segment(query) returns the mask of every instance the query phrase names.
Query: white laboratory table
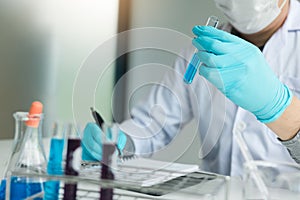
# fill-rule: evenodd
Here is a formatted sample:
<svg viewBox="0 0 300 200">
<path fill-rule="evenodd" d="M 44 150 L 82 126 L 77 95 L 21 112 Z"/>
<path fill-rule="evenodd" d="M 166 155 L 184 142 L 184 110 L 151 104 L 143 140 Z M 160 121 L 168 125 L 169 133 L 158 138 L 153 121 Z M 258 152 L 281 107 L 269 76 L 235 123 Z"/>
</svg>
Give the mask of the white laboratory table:
<svg viewBox="0 0 300 200">
<path fill-rule="evenodd" d="M 4 173 L 5 167 L 12 149 L 12 140 L 0 140 L 0 169 L 1 175 Z M 228 183 L 229 185 L 228 199 L 231 200 L 241 200 L 242 198 L 242 187 L 241 180 L 237 178 L 231 178 Z M 176 192 L 173 195 L 172 193 L 165 195 L 167 200 L 168 199 L 182 199 L 184 198 L 185 200 L 200 199 L 193 196 L 185 195 L 184 193 Z M 197 188 L 197 184 L 196 186 L 191 186 L 195 189 Z M 46 147 L 48 143 L 47 140 L 45 145 Z M 150 197 L 147 195 L 140 195 L 142 196 L 146 196 Z M 204 199 L 212 199 L 208 197 Z M 164 199 L 161 197 L 159 197 L 159 199 Z M 128 194 L 132 193 L 133 192 L 128 192 Z M 216 199 L 222 199 L 220 198 L 216 197 L 218 198 Z"/>
</svg>

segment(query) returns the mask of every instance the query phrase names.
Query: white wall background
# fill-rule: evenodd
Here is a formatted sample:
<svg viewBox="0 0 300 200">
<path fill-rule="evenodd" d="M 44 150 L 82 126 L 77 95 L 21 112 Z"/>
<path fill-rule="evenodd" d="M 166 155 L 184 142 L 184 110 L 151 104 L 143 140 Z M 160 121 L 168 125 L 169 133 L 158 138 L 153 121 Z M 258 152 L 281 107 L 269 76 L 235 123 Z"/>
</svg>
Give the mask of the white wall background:
<svg viewBox="0 0 300 200">
<path fill-rule="evenodd" d="M 225 22 L 224 17 L 215 6 L 213 0 L 208 1 L 206 0 L 132 0 L 131 24 L 131 28 L 155 27 L 159 27 L 171 29 L 187 35 L 193 38 L 192 29 L 194 25 L 204 25 L 208 17 L 212 15 L 218 16 L 221 22 Z M 175 139 L 166 149 L 157 153 L 154 157 L 158 159 L 182 162 L 185 163 L 195 163 L 200 164 L 201 162 L 198 157 L 200 140 L 194 131 L 196 127 L 195 123 L 191 122 L 188 126 L 184 128 L 180 134 Z M 157 63 L 172 67 L 174 61 L 177 56 L 168 52 L 150 49 L 142 49 L 130 53 L 130 69 L 133 69 L 149 63 Z M 135 74 L 134 70 L 128 74 L 128 91 L 132 90 L 138 86 L 140 82 L 147 80 L 161 80 L 163 75 L 163 70 L 157 73 L 158 70 L 150 70 L 143 74 Z M 127 96 L 127 100 L 130 99 L 130 105 L 132 106 L 138 103 L 141 99 L 145 99 L 151 87 L 144 87 L 136 90 L 135 95 Z M 131 37 L 130 44 L 132 45 L 136 42 L 136 38 Z"/>
<path fill-rule="evenodd" d="M 42 0 L 0 0 L 0 93 L 1 97 L 0 116 L 0 138 L 13 138 L 14 121 L 12 117 L 13 112 L 21 110 L 27 111 L 32 101 L 40 100 L 44 103 L 45 120 L 49 125 L 53 120 L 62 121 L 72 121 L 74 114 L 74 105 L 72 105 L 72 96 L 76 75 L 83 62 L 94 49 L 117 33 L 118 0 Z M 110 101 L 114 72 L 113 66 L 105 76 L 105 85 L 96 85 L 92 88 L 85 88 L 89 90 L 99 89 L 95 94 L 95 99 L 84 95 L 75 97 L 77 101 L 76 110 L 76 121 L 82 124 L 92 120 L 89 107 L 94 105 L 106 118 L 110 119 Z M 100 73 L 108 66 L 98 66 L 95 72 Z M 86 74 L 84 84 L 90 82 L 90 77 Z M 108 52 L 108 54 L 114 55 L 114 49 Z"/>
</svg>

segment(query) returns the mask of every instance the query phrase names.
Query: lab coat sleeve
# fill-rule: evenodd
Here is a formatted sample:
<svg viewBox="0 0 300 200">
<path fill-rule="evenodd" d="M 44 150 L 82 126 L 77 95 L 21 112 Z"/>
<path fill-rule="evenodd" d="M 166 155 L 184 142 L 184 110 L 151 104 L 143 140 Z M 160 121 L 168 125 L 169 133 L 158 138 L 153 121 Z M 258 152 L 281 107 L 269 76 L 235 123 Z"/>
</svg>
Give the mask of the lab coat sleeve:
<svg viewBox="0 0 300 200">
<path fill-rule="evenodd" d="M 193 118 L 193 113 L 191 107 L 190 96 L 191 90 L 190 85 L 184 84 L 183 77 L 187 63 L 187 56 L 181 56 L 175 61 L 174 68 L 169 68 L 164 76 L 163 80 L 161 82 L 153 84 L 151 91 L 148 96 L 146 101 L 141 102 L 131 110 L 131 119 L 124 121 L 120 126 L 121 130 L 125 132 L 130 137 L 134 144 L 135 148 L 135 154 L 142 156 L 150 156 L 155 152 L 167 146 L 175 136 L 179 133 L 183 126 Z"/>
<path fill-rule="evenodd" d="M 280 140 L 281 142 L 287 149 L 292 158 L 299 164 L 300 164 L 300 130 L 297 135 L 293 138 L 291 140 L 285 141 Z"/>
</svg>

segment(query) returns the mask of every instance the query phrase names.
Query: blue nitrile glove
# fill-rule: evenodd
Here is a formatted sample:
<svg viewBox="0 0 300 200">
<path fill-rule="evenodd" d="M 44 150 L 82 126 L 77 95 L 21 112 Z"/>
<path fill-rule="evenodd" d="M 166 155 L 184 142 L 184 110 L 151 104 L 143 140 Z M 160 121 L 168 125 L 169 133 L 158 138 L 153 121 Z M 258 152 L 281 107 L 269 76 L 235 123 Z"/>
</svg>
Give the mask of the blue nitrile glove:
<svg viewBox="0 0 300 200">
<path fill-rule="evenodd" d="M 284 111 L 291 101 L 293 95 L 292 94 L 288 87 L 281 83 L 270 68 L 263 55 L 257 47 L 246 41 L 229 33 L 207 26 L 195 26 L 192 31 L 197 37 L 193 40 L 193 44 L 199 51 L 197 54 L 203 63 L 198 72 L 214 85 L 231 100 L 236 104 L 245 109 L 253 113 L 261 122 L 268 123 L 276 120 Z"/>
<path fill-rule="evenodd" d="M 81 140 L 82 146 L 82 160 L 87 161 L 100 161 L 102 158 L 102 141 L 101 136 L 103 133 L 102 131 L 97 124 L 93 123 L 88 123 L 85 128 L 84 131 L 82 141 Z M 125 146 L 127 140 L 127 136 L 120 130 L 118 132 L 118 138 L 117 145 L 120 150 L 123 150 Z M 112 136 L 107 136 L 110 137 Z"/>
</svg>

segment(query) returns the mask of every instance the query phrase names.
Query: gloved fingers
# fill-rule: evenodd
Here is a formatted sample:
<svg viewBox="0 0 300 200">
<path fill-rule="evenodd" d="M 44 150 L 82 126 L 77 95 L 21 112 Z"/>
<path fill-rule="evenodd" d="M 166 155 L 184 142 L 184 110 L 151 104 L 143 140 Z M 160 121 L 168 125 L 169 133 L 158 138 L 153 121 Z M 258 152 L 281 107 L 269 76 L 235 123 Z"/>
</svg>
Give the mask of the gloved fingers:
<svg viewBox="0 0 300 200">
<path fill-rule="evenodd" d="M 224 59 L 222 62 L 221 60 L 218 56 L 212 53 L 203 51 L 202 52 L 198 52 L 197 55 L 200 60 L 200 62 L 201 62 L 207 66 L 205 67 L 214 68 L 221 68 L 227 66 L 224 62 Z"/>
<path fill-rule="evenodd" d="M 96 155 L 100 153 L 102 153 L 102 145 L 100 145 L 94 144 L 93 146 L 92 142 L 88 143 L 82 142 L 82 146 L 84 146 L 88 152 L 89 152 L 94 155 Z"/>
<path fill-rule="evenodd" d="M 101 136 L 103 134 L 101 130 L 97 124 L 93 123 L 88 123 L 85 128 L 84 130 L 83 137 L 83 141 L 86 143 L 90 143 L 91 141 L 93 146 L 96 142 L 97 145 L 102 145 L 102 141 Z"/>
<path fill-rule="evenodd" d="M 102 132 L 100 128 L 94 123 L 88 123 L 85 128 L 82 140 L 82 144 L 86 150 L 92 154 L 92 155 L 96 155 L 100 152 L 101 154 L 102 150 L 102 143 L 101 136 Z"/>
<path fill-rule="evenodd" d="M 218 40 L 222 42 L 237 43 L 235 42 L 240 43 L 241 41 L 241 39 L 227 32 L 217 29 L 213 27 L 207 26 L 195 26 L 192 31 L 197 37 L 201 36 L 205 36 Z"/>
<path fill-rule="evenodd" d="M 192 44 L 200 51 L 205 51 L 210 52 L 216 55 L 222 55 L 227 53 L 232 52 L 233 46 L 232 46 L 233 44 L 232 43 L 224 42 L 214 39 L 210 37 L 204 36 L 200 36 L 198 37 L 193 39 Z"/>
<path fill-rule="evenodd" d="M 117 144 L 119 149 L 123 150 L 125 146 L 127 141 L 127 137 L 123 131 L 119 130 L 118 135 L 118 139 Z"/>
<path fill-rule="evenodd" d="M 106 132 L 104 134 L 106 135 L 106 139 L 110 141 L 113 139 L 112 132 L 111 128 L 110 127 L 106 127 Z"/>
<path fill-rule="evenodd" d="M 208 67 L 205 65 L 201 65 L 199 69 L 199 74 L 203 76 L 208 80 L 220 90 L 227 96 L 227 91 L 228 93 L 229 88 L 233 88 L 237 86 L 242 81 L 245 79 L 246 69 L 245 67 L 236 67 L 218 68 L 214 68 Z"/>
<path fill-rule="evenodd" d="M 224 93 L 224 88 L 225 88 L 223 80 L 221 75 L 219 69 L 215 68 L 211 68 L 206 66 L 207 65 L 201 65 L 199 69 L 199 74 L 203 76 L 204 77 L 216 87 L 222 92 Z"/>
<path fill-rule="evenodd" d="M 98 161 L 102 160 L 102 150 L 100 151 L 95 151 L 91 149 L 88 149 L 82 142 L 82 160 L 89 161 Z"/>
<path fill-rule="evenodd" d="M 238 58 L 236 58 L 234 54 L 215 55 L 215 54 L 208 52 L 198 52 L 197 55 L 202 63 L 204 63 L 207 67 L 214 68 L 228 68 L 228 67 L 232 68 L 237 68 L 241 65 L 238 64 L 241 62 Z"/>
<path fill-rule="evenodd" d="M 215 60 L 217 56 L 215 54 L 208 52 L 202 51 L 204 52 L 200 51 L 202 52 L 198 52 L 197 55 L 200 60 L 200 62 L 201 62 L 207 66 L 207 67 L 216 68 L 219 66 L 215 63 Z"/>
<path fill-rule="evenodd" d="M 205 47 L 202 45 L 200 44 L 202 43 L 200 43 L 198 38 L 194 38 L 192 41 L 193 46 L 197 48 L 198 51 L 207 51 Z"/>
</svg>

